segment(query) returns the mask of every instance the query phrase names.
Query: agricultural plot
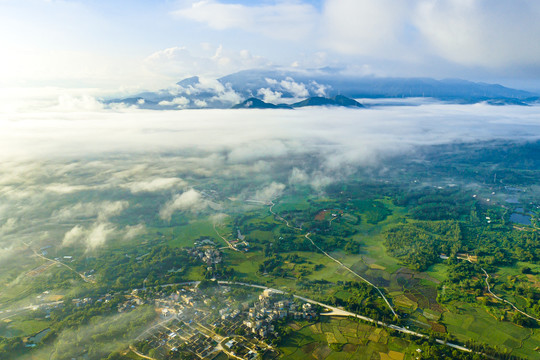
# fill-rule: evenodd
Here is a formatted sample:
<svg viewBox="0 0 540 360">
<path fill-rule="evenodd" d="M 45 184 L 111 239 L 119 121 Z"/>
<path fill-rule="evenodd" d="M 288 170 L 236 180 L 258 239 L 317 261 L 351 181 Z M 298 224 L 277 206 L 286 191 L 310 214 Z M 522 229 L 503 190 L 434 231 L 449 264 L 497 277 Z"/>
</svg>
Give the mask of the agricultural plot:
<svg viewBox="0 0 540 360">
<path fill-rule="evenodd" d="M 318 360 L 327 359 L 363 359 L 400 360 L 407 359 L 405 354 L 411 345 L 407 340 L 390 337 L 386 330 L 347 319 L 333 318 L 324 318 L 318 323 L 304 326 L 299 330 L 293 332 L 280 348 L 285 359 L 314 359 Z"/>
<path fill-rule="evenodd" d="M 459 303 L 448 312 L 443 313 L 442 320 L 450 333 L 455 335 L 458 340 L 465 341 L 471 339 L 476 341 L 503 348 L 515 355 L 533 359 L 538 356 L 538 352 L 534 350 L 540 343 L 540 331 L 537 329 L 530 329 L 518 326 L 506 321 L 498 321 L 483 308 L 469 304 Z"/>
</svg>

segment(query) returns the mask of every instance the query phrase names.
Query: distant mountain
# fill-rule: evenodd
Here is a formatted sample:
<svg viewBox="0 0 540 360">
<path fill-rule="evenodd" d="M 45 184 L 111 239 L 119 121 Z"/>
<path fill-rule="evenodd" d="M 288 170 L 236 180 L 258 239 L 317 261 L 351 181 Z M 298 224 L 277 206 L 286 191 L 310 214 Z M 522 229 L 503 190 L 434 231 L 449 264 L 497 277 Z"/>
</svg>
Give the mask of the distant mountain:
<svg viewBox="0 0 540 360">
<path fill-rule="evenodd" d="M 363 108 L 364 106 L 355 100 L 339 95 L 332 98 L 320 97 L 310 97 L 304 100 L 291 105 L 283 104 L 276 104 L 268 103 L 256 98 L 252 97 L 232 107 L 232 109 L 274 109 L 278 108 L 287 109 L 312 106 L 333 106 L 356 107 Z"/>
<path fill-rule="evenodd" d="M 200 79 L 198 76 L 194 76 L 182 80 L 178 82 L 177 83 L 178 86 L 184 87 L 195 86 L 200 83 Z"/>
<path fill-rule="evenodd" d="M 342 95 L 337 95 L 332 98 L 332 99 L 336 104 L 337 105 L 349 107 L 363 107 L 365 106 L 355 100 Z"/>
<path fill-rule="evenodd" d="M 408 98 L 432 98 L 449 102 L 465 104 L 483 102 L 493 105 L 526 105 L 539 102 L 538 95 L 530 92 L 508 88 L 497 84 L 480 83 L 456 79 L 437 80 L 429 78 L 389 78 L 352 76 L 343 73 L 341 69 L 329 68 L 302 70 L 256 69 L 243 71 L 228 75 L 215 80 L 201 82 L 198 76 L 189 77 L 178 82 L 172 88 L 151 92 L 146 92 L 119 99 L 109 99 L 104 102 L 111 105 L 121 103 L 126 105 L 149 109 L 221 108 L 274 108 L 273 106 L 284 108 L 289 104 L 304 98 L 305 100 L 295 103 L 293 107 L 312 106 L 343 106 L 362 107 L 355 99 L 362 98 L 376 99 L 389 98 L 397 99 Z M 270 93 L 278 99 L 274 105 L 257 99 Z M 392 106 L 387 101 L 385 106 Z"/>
<path fill-rule="evenodd" d="M 318 106 L 324 106 L 335 105 L 334 101 L 328 98 L 322 97 L 311 97 L 301 101 L 293 104 L 292 106 L 295 107 Z"/>
<path fill-rule="evenodd" d="M 220 78 L 220 82 L 229 84 L 240 93 L 248 93 L 254 89 L 265 88 L 284 91 L 284 96 L 291 95 L 285 86 L 288 78 L 299 84 L 303 84 L 310 93 L 321 86 L 325 88 L 327 97 L 342 95 L 352 98 L 395 98 L 418 97 L 431 97 L 443 100 L 457 100 L 461 102 L 475 102 L 493 99 L 513 98 L 523 100 L 538 96 L 536 94 L 525 91 L 508 88 L 497 84 L 478 83 L 459 79 L 451 79 L 437 80 L 429 78 L 385 78 L 369 76 L 363 77 L 344 75 L 337 69 L 326 68 L 310 71 L 248 70 L 239 72 Z"/>
<path fill-rule="evenodd" d="M 342 95 L 338 95 L 332 98 L 320 97 L 311 97 L 299 102 L 295 103 L 290 106 L 295 107 L 318 106 L 333 106 L 356 107 L 365 107 L 355 100 L 349 98 Z"/>
<path fill-rule="evenodd" d="M 246 100 L 239 104 L 233 106 L 232 108 L 235 109 L 275 109 L 280 108 L 291 109 L 292 107 L 285 104 L 279 104 L 277 105 L 270 103 L 265 102 L 259 99 L 253 97 Z"/>
</svg>

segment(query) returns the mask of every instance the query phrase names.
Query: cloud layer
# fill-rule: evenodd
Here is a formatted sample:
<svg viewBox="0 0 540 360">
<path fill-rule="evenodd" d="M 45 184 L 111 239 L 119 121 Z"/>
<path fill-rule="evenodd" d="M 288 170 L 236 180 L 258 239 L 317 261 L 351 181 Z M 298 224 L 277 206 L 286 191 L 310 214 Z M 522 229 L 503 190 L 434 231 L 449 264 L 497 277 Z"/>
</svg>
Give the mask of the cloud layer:
<svg viewBox="0 0 540 360">
<path fill-rule="evenodd" d="M 324 0 L 320 11 L 306 1 L 280 2 L 250 5 L 212 1 L 195 1 L 174 12 L 175 16 L 203 23 L 216 30 L 237 29 L 287 41 L 308 41 L 315 53 L 317 48 L 345 54 L 412 62 L 423 62 L 428 58 L 437 57 L 445 61 L 462 65 L 495 68 L 506 66 L 540 65 L 540 44 L 529 40 L 540 37 L 540 25 L 537 20 L 540 15 L 540 3 L 533 0 L 521 0 L 510 2 L 503 0 L 406 0 L 402 1 L 390 0 Z"/>
<path fill-rule="evenodd" d="M 176 16 L 206 23 L 211 27 L 218 30 L 233 29 L 239 29 L 259 33 L 272 38 L 283 40 L 302 39 L 311 34 L 315 25 L 314 20 L 317 16 L 316 11 L 313 6 L 300 1 L 278 2 L 271 4 L 262 4 L 254 6 L 247 6 L 240 4 L 228 4 L 212 0 L 195 1 L 189 6 L 172 12 Z"/>
<path fill-rule="evenodd" d="M 217 110 L 185 110 L 181 112 L 130 110 L 119 112 L 61 113 L 11 114 L 8 120 L 0 120 L 0 158 L 3 162 L 56 158 L 76 159 L 87 156 L 121 154 L 153 154 L 190 149 L 206 154 L 205 160 L 198 162 L 199 167 L 213 166 L 225 160 L 234 163 L 244 162 L 296 153 L 321 152 L 328 156 L 335 154 L 344 159 L 369 161 L 378 153 L 390 152 L 414 145 L 442 143 L 461 140 L 480 140 L 538 135 L 538 124 L 536 118 L 540 112 L 538 107 L 471 105 L 454 105 L 433 104 L 421 106 L 394 107 L 358 110 L 350 109 L 320 109 L 251 111 Z M 180 180 L 148 178 L 139 184 L 131 182 L 125 185 L 134 191 L 150 190 L 154 187 L 167 187 Z M 6 174 L 5 182 L 12 183 L 14 178 L 26 171 L 24 167 L 17 169 L 17 173 Z M 51 184 L 50 191 L 70 192 L 70 188 L 62 188 L 57 184 Z"/>
<path fill-rule="evenodd" d="M 111 241 L 132 240 L 145 233 L 145 229 L 178 224 L 195 217 L 225 212 L 227 198 L 252 199 L 266 202 L 277 198 L 290 187 L 301 185 L 322 191 L 326 185 L 363 169 L 375 172 L 385 167 L 389 158 L 398 155 L 414 159 L 416 149 L 420 146 L 501 139 L 514 140 L 540 139 L 540 106 L 450 105 L 418 101 L 417 106 L 380 106 L 368 109 L 322 108 L 287 110 L 207 110 L 153 111 L 126 109 L 121 111 L 13 113 L 5 120 L 0 120 L 0 160 L 3 170 L 0 174 L 0 249 L 10 252 L 22 241 L 44 245 L 58 242 L 65 246 L 80 246 L 87 251 L 92 251 Z"/>
</svg>

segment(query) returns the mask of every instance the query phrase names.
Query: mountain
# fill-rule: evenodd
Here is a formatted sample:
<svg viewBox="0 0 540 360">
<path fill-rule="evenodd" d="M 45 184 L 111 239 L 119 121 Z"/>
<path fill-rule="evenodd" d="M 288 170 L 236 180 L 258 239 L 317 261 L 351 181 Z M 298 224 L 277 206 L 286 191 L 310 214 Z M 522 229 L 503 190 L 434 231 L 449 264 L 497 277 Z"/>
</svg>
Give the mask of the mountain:
<svg viewBox="0 0 540 360">
<path fill-rule="evenodd" d="M 365 107 L 355 100 L 349 98 L 342 95 L 338 95 L 332 98 L 320 97 L 311 97 L 299 102 L 292 104 L 292 107 L 321 106 L 333 106 L 356 107 Z"/>
<path fill-rule="evenodd" d="M 183 87 L 196 86 L 199 82 L 200 84 L 200 79 L 198 76 L 194 76 L 192 77 L 186 78 L 176 83 L 176 85 Z"/>
<path fill-rule="evenodd" d="M 293 104 L 292 106 L 295 107 L 318 106 L 324 106 L 335 105 L 334 101 L 328 98 L 322 97 L 311 97 L 301 101 Z"/>
<path fill-rule="evenodd" d="M 386 78 L 370 76 L 362 77 L 343 74 L 339 69 L 325 68 L 307 71 L 257 70 L 247 70 L 228 75 L 219 79 L 220 82 L 229 84 L 237 91 L 241 93 L 249 93 L 252 89 L 267 88 L 284 91 L 284 96 L 289 95 L 290 91 L 285 87 L 288 78 L 298 84 L 303 84 L 310 93 L 321 86 L 325 87 L 327 96 L 343 95 L 352 98 L 395 98 L 418 97 L 431 97 L 443 100 L 456 100 L 460 102 L 476 102 L 491 99 L 499 99 L 510 98 L 524 100 L 538 95 L 525 91 L 508 88 L 497 84 L 489 84 L 457 79 L 449 79 L 437 80 L 429 78 Z"/>
<path fill-rule="evenodd" d="M 337 105 L 349 107 L 363 107 L 365 106 L 361 104 L 355 100 L 342 95 L 336 95 L 336 96 L 331 99 L 337 104 L 335 105 Z"/>
<path fill-rule="evenodd" d="M 242 71 L 213 80 L 206 79 L 202 81 L 198 76 L 189 77 L 178 82 L 173 87 L 152 92 L 144 92 L 124 98 L 107 99 L 103 102 L 112 105 L 122 103 L 126 105 L 149 109 L 221 108 L 241 107 L 246 108 L 273 108 L 272 105 L 284 108 L 302 98 L 307 99 L 296 103 L 294 107 L 311 106 L 361 106 L 355 99 L 361 98 L 374 99 L 431 98 L 448 102 L 464 104 L 483 102 L 492 105 L 526 105 L 539 102 L 538 94 L 520 90 L 508 88 L 498 84 L 491 84 L 455 79 L 438 80 L 429 78 L 385 78 L 370 76 L 357 76 L 344 73 L 341 69 L 332 68 L 305 70 L 255 69 Z M 269 104 L 257 99 L 268 94 L 276 98 L 276 104 Z M 386 101 L 385 106 L 392 104 Z M 245 99 L 251 100 L 249 105 Z"/>
<path fill-rule="evenodd" d="M 267 103 L 259 99 L 251 97 L 239 104 L 233 106 L 232 108 L 235 109 L 273 109 L 280 108 L 291 109 L 292 107 L 285 104 L 281 104 L 277 105 L 271 103 Z"/>
<path fill-rule="evenodd" d="M 304 100 L 291 105 L 283 104 L 274 104 L 265 102 L 257 98 L 252 97 L 232 107 L 232 109 L 275 109 L 277 108 L 288 109 L 311 106 L 333 106 L 356 107 L 364 108 L 364 106 L 355 100 L 341 95 L 338 95 L 332 98 L 320 97 L 310 97 Z"/>
</svg>

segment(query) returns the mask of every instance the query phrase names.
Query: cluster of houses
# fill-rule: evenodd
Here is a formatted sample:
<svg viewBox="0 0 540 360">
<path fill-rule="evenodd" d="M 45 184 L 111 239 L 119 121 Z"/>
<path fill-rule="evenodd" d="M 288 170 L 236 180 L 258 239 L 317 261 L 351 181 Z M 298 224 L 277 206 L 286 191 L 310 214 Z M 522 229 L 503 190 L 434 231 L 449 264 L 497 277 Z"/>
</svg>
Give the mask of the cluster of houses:
<svg viewBox="0 0 540 360">
<path fill-rule="evenodd" d="M 280 336 L 277 321 L 284 319 L 290 320 L 295 319 L 314 320 L 318 318 L 318 309 L 310 304 L 297 301 L 279 291 L 267 289 L 254 301 L 250 300 L 243 302 L 226 298 L 221 299 L 220 304 L 216 303 L 216 295 L 223 295 L 231 290 L 226 286 L 216 291 L 204 291 L 195 286 L 187 286 L 168 294 L 158 293 L 154 303 L 163 320 L 170 319 L 170 323 L 164 329 L 159 329 L 154 333 L 150 342 L 152 346 L 159 347 L 164 346 L 173 352 L 182 347 L 184 351 L 189 351 L 201 358 L 205 358 L 210 354 L 217 354 L 222 351 L 231 356 L 246 359 L 254 359 L 264 352 L 274 353 L 273 349 L 266 344 L 268 339 Z M 132 302 L 138 299 L 137 291 L 133 290 L 131 299 L 122 304 L 123 311 L 129 311 L 130 307 L 138 305 Z M 201 328 L 215 330 L 216 336 L 211 335 L 205 331 L 201 332 Z M 253 334 L 254 336 L 244 337 L 245 334 Z M 217 347 L 220 342 L 222 347 Z"/>
<path fill-rule="evenodd" d="M 285 298 L 282 294 L 271 289 L 266 289 L 259 297 L 259 301 L 253 304 L 248 311 L 248 318 L 242 323 L 254 334 L 258 334 L 261 338 L 265 338 L 269 335 L 274 332 L 274 324 L 277 320 L 289 317 L 295 319 L 303 319 L 312 320 L 317 318 L 317 314 L 309 303 L 299 305 L 293 301 Z"/>
<path fill-rule="evenodd" d="M 77 307 L 81 307 L 87 305 L 92 304 L 93 302 L 92 298 L 86 297 L 87 298 L 80 299 L 78 298 L 72 299 L 72 303 Z"/>
<path fill-rule="evenodd" d="M 198 258 L 209 266 L 212 266 L 213 264 L 217 264 L 222 262 L 222 254 L 219 250 L 215 248 L 215 244 L 210 240 L 206 239 L 195 243 L 195 247 L 187 251 L 190 256 Z"/>
<path fill-rule="evenodd" d="M 235 347 L 239 346 L 240 344 L 234 339 L 232 339 L 227 342 L 226 342 L 224 346 L 226 349 L 230 349 L 233 354 L 235 353 L 234 351 Z M 258 354 L 258 353 L 250 349 L 249 349 L 247 353 L 242 355 L 244 358 L 248 360 L 252 360 L 257 358 Z"/>
<path fill-rule="evenodd" d="M 127 312 L 131 311 L 137 307 L 142 305 L 145 303 L 144 300 L 134 297 L 127 300 L 118 306 L 118 312 L 120 313 Z"/>
</svg>

